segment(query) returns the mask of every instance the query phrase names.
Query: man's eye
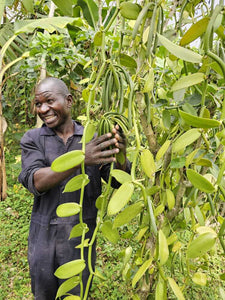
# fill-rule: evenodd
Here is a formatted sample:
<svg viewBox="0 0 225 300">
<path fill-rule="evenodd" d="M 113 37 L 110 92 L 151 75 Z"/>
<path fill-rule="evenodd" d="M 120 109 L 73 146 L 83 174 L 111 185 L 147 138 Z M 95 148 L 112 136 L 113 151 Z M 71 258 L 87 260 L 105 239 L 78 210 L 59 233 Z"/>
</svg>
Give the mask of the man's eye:
<svg viewBox="0 0 225 300">
<path fill-rule="evenodd" d="M 49 104 L 51 104 L 55 101 L 52 99 L 48 99 L 47 102 Z"/>
<path fill-rule="evenodd" d="M 40 103 L 36 102 L 35 105 L 36 107 L 40 107 L 42 105 Z"/>
</svg>

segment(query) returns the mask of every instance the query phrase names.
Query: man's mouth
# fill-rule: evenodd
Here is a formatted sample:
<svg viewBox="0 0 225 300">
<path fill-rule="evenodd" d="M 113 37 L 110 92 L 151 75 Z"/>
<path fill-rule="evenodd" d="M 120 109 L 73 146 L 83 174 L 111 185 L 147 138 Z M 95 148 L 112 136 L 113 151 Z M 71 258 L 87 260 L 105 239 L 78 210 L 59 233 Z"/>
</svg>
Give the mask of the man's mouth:
<svg viewBox="0 0 225 300">
<path fill-rule="evenodd" d="M 57 117 L 56 115 L 47 115 L 49 116 L 45 116 L 44 115 L 43 120 L 45 123 L 50 123 L 54 122 Z"/>
</svg>

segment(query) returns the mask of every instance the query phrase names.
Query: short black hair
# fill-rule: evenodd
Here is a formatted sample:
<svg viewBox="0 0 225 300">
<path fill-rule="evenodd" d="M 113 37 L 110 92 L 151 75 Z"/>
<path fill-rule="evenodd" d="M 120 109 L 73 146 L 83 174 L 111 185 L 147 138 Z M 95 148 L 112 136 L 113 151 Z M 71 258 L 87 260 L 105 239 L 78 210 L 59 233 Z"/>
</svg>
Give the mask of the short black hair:
<svg viewBox="0 0 225 300">
<path fill-rule="evenodd" d="M 70 94 L 69 90 L 67 86 L 61 79 L 53 77 L 46 77 L 46 78 L 40 81 L 36 87 L 36 89 L 37 89 L 43 85 L 48 84 L 48 83 L 53 85 L 56 89 L 57 91 L 66 96 L 66 95 Z"/>
</svg>

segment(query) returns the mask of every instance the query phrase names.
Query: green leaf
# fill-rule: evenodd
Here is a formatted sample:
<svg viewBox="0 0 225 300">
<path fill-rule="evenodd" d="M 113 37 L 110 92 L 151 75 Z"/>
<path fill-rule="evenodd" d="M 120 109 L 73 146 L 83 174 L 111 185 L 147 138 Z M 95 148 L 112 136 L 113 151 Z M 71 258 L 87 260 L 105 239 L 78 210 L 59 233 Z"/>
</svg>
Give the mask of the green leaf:
<svg viewBox="0 0 225 300">
<path fill-rule="evenodd" d="M 201 272 L 196 272 L 193 276 L 192 278 L 193 282 L 197 284 L 198 285 L 205 286 L 207 282 L 207 278 L 206 274 L 205 274 Z"/>
<path fill-rule="evenodd" d="M 167 298 L 166 287 L 166 283 L 159 274 L 159 278 L 156 286 L 155 295 L 155 300 L 166 300 Z"/>
<path fill-rule="evenodd" d="M 72 16 L 73 10 L 73 1 L 71 0 L 64 1 L 58 0 L 52 0 L 55 4 L 65 16 Z"/>
<path fill-rule="evenodd" d="M 74 177 L 70 180 L 67 183 L 63 191 L 63 193 L 68 192 L 73 192 L 77 190 L 81 189 L 83 183 L 85 187 L 89 182 L 90 181 L 87 174 L 83 175 L 84 174 L 79 174 L 81 175 L 78 175 Z"/>
<path fill-rule="evenodd" d="M 143 264 L 139 269 L 134 276 L 132 280 L 132 287 L 134 288 L 136 284 L 142 277 L 150 266 L 151 266 L 152 262 L 152 258 L 149 259 L 143 263 Z"/>
<path fill-rule="evenodd" d="M 198 72 L 193 74 L 181 77 L 181 78 L 172 85 L 171 90 L 172 91 L 174 91 L 186 88 L 200 83 L 205 80 L 205 74 L 203 73 Z"/>
<path fill-rule="evenodd" d="M 159 34 L 157 34 L 160 42 L 167 50 L 177 57 L 185 61 L 191 62 L 194 63 L 201 63 L 202 61 L 202 56 L 192 51 L 177 45 L 173 43 L 169 40 L 163 36 Z"/>
<path fill-rule="evenodd" d="M 215 190 L 214 186 L 203 176 L 198 173 L 194 170 L 190 169 L 187 169 L 187 176 L 189 180 L 193 185 L 196 189 L 197 188 L 202 191 L 208 193 L 213 193 Z"/>
<path fill-rule="evenodd" d="M 170 286 L 174 293 L 178 299 L 179 300 L 185 300 L 185 299 L 182 292 L 177 284 L 173 278 L 169 278 L 169 277 L 167 278 Z"/>
<path fill-rule="evenodd" d="M 57 207 L 56 212 L 57 216 L 62 217 L 67 217 L 75 215 L 79 213 L 80 211 L 80 205 L 78 203 L 74 203 L 73 202 L 69 203 L 66 203 L 62 204 Z"/>
<path fill-rule="evenodd" d="M 204 216 L 203 215 L 201 211 L 201 210 L 197 204 L 195 208 L 195 213 L 198 221 L 201 226 L 204 226 L 205 224 Z"/>
<path fill-rule="evenodd" d="M 128 223 L 142 211 L 144 206 L 143 202 L 139 201 L 129 206 L 122 211 L 122 212 L 117 215 L 114 221 L 113 226 L 115 228 L 123 225 Z"/>
<path fill-rule="evenodd" d="M 56 299 L 64 295 L 69 291 L 79 284 L 79 277 L 77 276 L 75 277 L 73 277 L 67 280 L 60 285 L 57 292 Z"/>
<path fill-rule="evenodd" d="M 202 128 L 210 128 L 219 127 L 221 124 L 222 123 L 218 121 L 213 119 L 205 118 L 198 117 L 180 110 L 179 109 L 179 113 L 182 119 L 189 125 L 193 127 Z"/>
<path fill-rule="evenodd" d="M 76 275 L 83 271 L 86 265 L 84 260 L 80 259 L 76 260 L 74 260 L 64 264 L 62 266 L 58 267 L 54 274 L 57 278 L 64 279 L 66 279 Z"/>
<path fill-rule="evenodd" d="M 96 131 L 96 127 L 93 123 L 89 123 L 87 126 L 87 129 L 85 131 L 85 143 L 87 143 L 93 139 L 91 138 L 93 138 Z M 81 141 L 82 143 L 83 141 L 83 136 Z"/>
<path fill-rule="evenodd" d="M 119 188 L 113 195 L 109 202 L 107 212 L 109 216 L 113 215 L 117 213 L 127 204 L 130 199 L 132 195 L 134 190 L 134 186 L 133 184 L 129 182 L 124 182 Z"/>
<path fill-rule="evenodd" d="M 123 265 L 125 266 L 129 261 L 131 257 L 132 253 L 132 247 L 130 246 L 125 249 L 124 258 Z"/>
<path fill-rule="evenodd" d="M 129 68 L 137 68 L 137 64 L 135 59 L 132 57 L 126 54 L 122 53 L 119 55 L 120 63 L 121 65 Z"/>
<path fill-rule="evenodd" d="M 109 241 L 113 243 L 117 243 L 120 237 L 118 232 L 117 229 L 113 228 L 113 225 L 111 221 L 109 220 L 106 221 L 102 224 L 101 229 L 103 236 L 109 240 Z"/>
<path fill-rule="evenodd" d="M 33 13 L 34 11 L 34 1 L 32 0 L 22 0 L 23 5 L 25 8 L 29 13 Z"/>
<path fill-rule="evenodd" d="M 144 93 L 148 93 L 152 91 L 154 86 L 154 72 L 153 68 L 150 68 L 150 69 L 147 75 L 144 79 L 145 80 L 144 87 L 142 92 Z"/>
<path fill-rule="evenodd" d="M 94 45 L 97 46 L 101 46 L 102 45 L 102 41 L 103 33 L 102 31 L 99 31 L 95 34 L 94 39 Z"/>
<path fill-rule="evenodd" d="M 78 223 L 80 224 L 75 225 L 72 229 L 70 233 L 69 240 L 73 238 L 81 236 L 84 230 L 85 230 L 85 234 L 86 233 L 90 230 L 89 229 L 87 225 L 83 223 L 84 224 Z"/>
<path fill-rule="evenodd" d="M 165 142 L 158 151 L 156 155 L 156 161 L 159 161 L 164 155 L 168 149 L 170 145 L 171 141 L 169 140 L 165 141 Z"/>
<path fill-rule="evenodd" d="M 72 296 L 68 296 L 63 299 L 65 300 L 80 300 L 82 299 L 78 296 L 70 295 Z"/>
<path fill-rule="evenodd" d="M 73 150 L 62 155 L 57 158 L 52 162 L 51 169 L 56 172 L 63 172 L 70 169 L 74 168 L 76 166 L 80 165 L 84 160 L 85 156 L 82 150 Z"/>
<path fill-rule="evenodd" d="M 190 43 L 195 40 L 199 37 L 203 35 L 204 31 L 205 32 L 208 25 L 210 18 L 208 17 L 204 17 L 206 18 L 203 18 L 191 26 L 183 36 L 181 40 L 180 41 L 180 45 L 183 46 L 184 46 Z"/>
<path fill-rule="evenodd" d="M 158 238 L 159 250 L 158 257 L 160 266 L 164 265 L 167 261 L 169 256 L 169 251 L 168 247 L 167 240 L 162 230 L 159 230 Z"/>
<path fill-rule="evenodd" d="M 78 26 L 83 26 L 83 22 L 81 18 L 61 17 L 52 17 L 48 18 L 38 19 L 34 21 L 32 20 L 24 20 L 16 21 L 14 24 L 14 28 L 16 36 L 17 35 L 24 32 L 29 33 L 38 28 L 41 28 L 46 30 L 51 33 L 55 31 L 57 27 L 58 28 L 62 29 L 63 28 L 68 24 L 74 23 L 72 24 Z"/>
<path fill-rule="evenodd" d="M 189 244 L 187 251 L 187 257 L 190 258 L 196 258 L 202 256 L 206 253 L 214 246 L 216 241 L 216 235 L 210 232 L 206 232 L 206 233 L 200 235 Z"/>
<path fill-rule="evenodd" d="M 0 0 L 0 20 L 2 20 L 3 15 L 5 6 L 6 2 L 5 4 L 6 0 Z"/>
<path fill-rule="evenodd" d="M 153 178 L 156 171 L 156 168 L 153 155 L 152 154 L 148 149 L 144 149 L 142 153 L 141 154 L 141 163 L 143 170 L 148 177 L 152 179 Z"/>
<path fill-rule="evenodd" d="M 172 146 L 172 151 L 175 152 L 179 152 L 184 149 L 189 145 L 196 141 L 201 135 L 200 131 L 197 129 L 191 129 L 189 130 L 183 134 L 176 140 Z"/>
<path fill-rule="evenodd" d="M 81 7 L 83 12 L 84 17 L 88 23 L 91 27 L 95 28 L 96 25 L 98 21 L 98 7 L 94 1 L 92 0 L 78 0 L 77 3 L 77 5 Z"/>
<path fill-rule="evenodd" d="M 174 194 L 170 189 L 166 189 L 166 197 L 169 210 L 171 210 L 175 205 L 175 199 Z"/>
<path fill-rule="evenodd" d="M 122 184 L 126 182 L 131 182 L 132 180 L 132 179 L 131 175 L 124 171 L 117 169 L 113 169 L 111 172 L 111 174 L 118 182 Z"/>
<path fill-rule="evenodd" d="M 220 279 L 223 280 L 225 280 L 225 273 L 224 273 L 220 275 Z"/>
</svg>

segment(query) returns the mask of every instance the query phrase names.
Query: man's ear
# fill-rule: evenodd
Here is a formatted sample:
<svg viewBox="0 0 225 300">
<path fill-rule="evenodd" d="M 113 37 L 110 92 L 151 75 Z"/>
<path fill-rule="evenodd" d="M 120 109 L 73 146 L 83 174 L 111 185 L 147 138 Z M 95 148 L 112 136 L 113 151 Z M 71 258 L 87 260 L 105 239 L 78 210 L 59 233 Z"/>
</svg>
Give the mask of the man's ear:
<svg viewBox="0 0 225 300">
<path fill-rule="evenodd" d="M 67 102 L 68 108 L 71 108 L 73 103 L 73 98 L 71 94 L 69 94 L 66 96 L 66 100 Z"/>
</svg>

